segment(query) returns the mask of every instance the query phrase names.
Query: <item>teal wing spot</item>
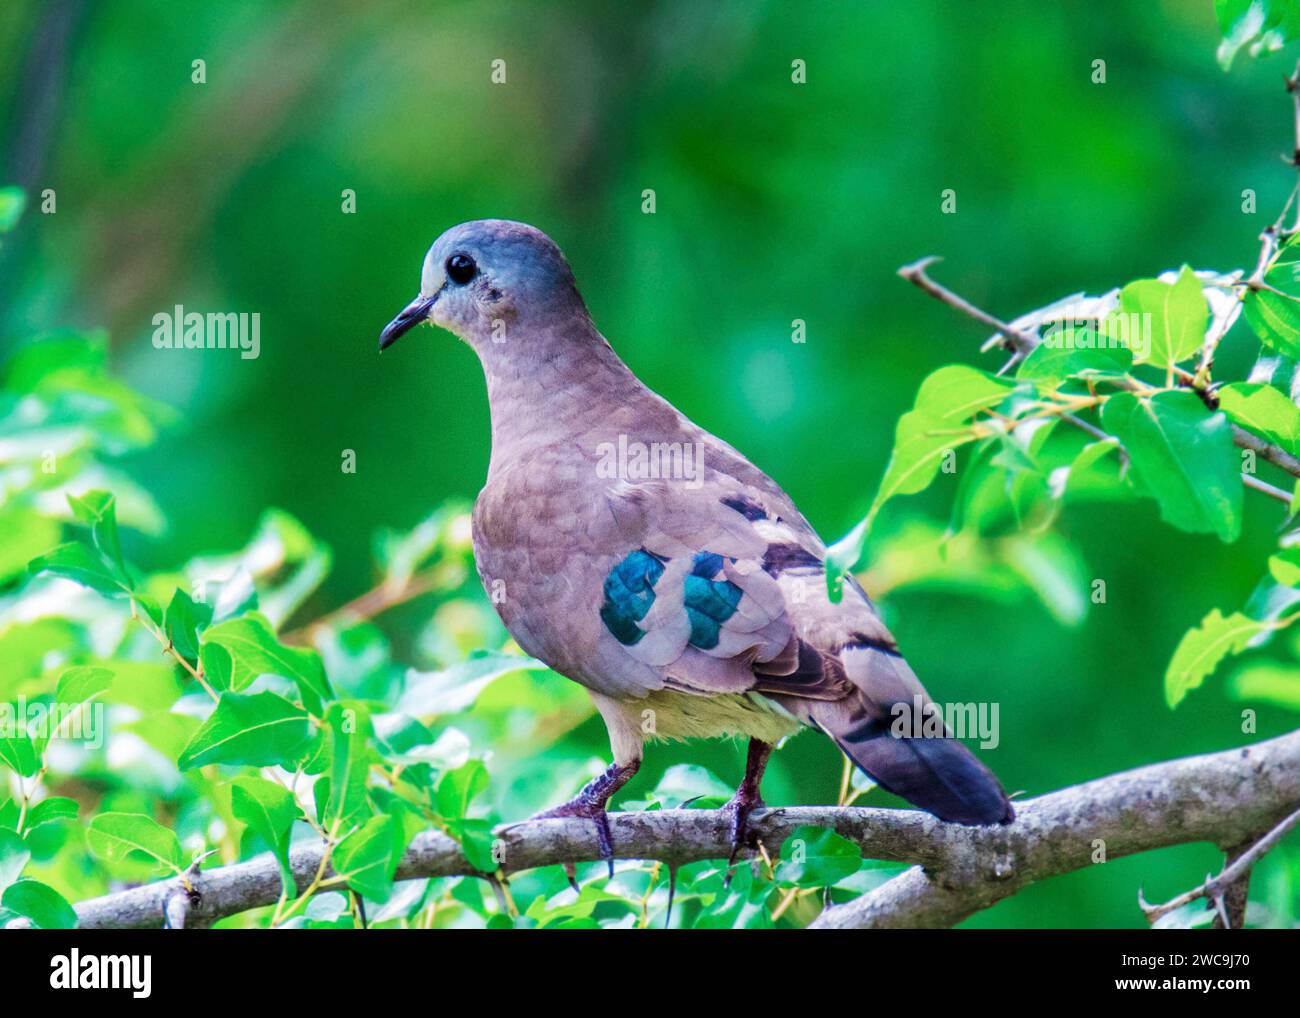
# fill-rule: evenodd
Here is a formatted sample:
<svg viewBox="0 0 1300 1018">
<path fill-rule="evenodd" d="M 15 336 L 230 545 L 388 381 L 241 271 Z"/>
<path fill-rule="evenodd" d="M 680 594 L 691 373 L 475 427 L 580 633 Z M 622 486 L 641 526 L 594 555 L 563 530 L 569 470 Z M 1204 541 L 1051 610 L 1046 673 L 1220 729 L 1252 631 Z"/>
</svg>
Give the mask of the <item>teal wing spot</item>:
<svg viewBox="0 0 1300 1018">
<path fill-rule="evenodd" d="M 733 615 L 742 596 L 742 590 L 730 581 L 712 579 L 722 570 L 722 557 L 713 553 L 701 552 L 694 557 L 691 574 L 686 577 L 684 603 L 691 627 L 688 641 L 690 645 L 706 650 L 716 647 L 719 641 L 721 625 Z"/>
<path fill-rule="evenodd" d="M 607 629 L 624 645 L 635 645 L 644 635 L 644 631 L 636 623 L 643 619 L 654 602 L 655 596 L 653 588 L 664 572 L 663 559 L 644 549 L 638 549 L 616 564 L 606 578 L 603 587 L 605 599 L 599 614 Z"/>
</svg>

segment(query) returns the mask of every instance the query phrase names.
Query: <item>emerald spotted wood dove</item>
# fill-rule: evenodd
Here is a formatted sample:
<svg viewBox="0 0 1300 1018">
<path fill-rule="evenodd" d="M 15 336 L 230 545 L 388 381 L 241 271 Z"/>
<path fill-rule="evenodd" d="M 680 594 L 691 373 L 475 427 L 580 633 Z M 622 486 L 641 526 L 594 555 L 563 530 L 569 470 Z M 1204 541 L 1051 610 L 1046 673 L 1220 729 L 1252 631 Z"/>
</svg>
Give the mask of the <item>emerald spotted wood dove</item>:
<svg viewBox="0 0 1300 1018">
<path fill-rule="evenodd" d="M 746 776 L 729 805 L 734 846 L 748 839 L 747 816 L 761 802 L 758 785 L 772 746 L 806 725 L 823 731 L 878 784 L 945 820 L 968 824 L 1010 823 L 1014 810 L 992 772 L 952 737 L 899 736 L 894 720 L 930 700 L 861 587 L 849 579 L 837 604 L 828 599 L 824 575 L 825 545 L 782 489 L 735 449 L 697 426 L 636 378 L 593 324 L 562 251 L 544 233 L 521 223 L 486 219 L 455 226 L 436 240 L 425 258 L 419 295 L 381 332 L 380 349 L 426 320 L 453 333 L 474 349 L 487 376 L 492 446 L 487 478 L 473 512 L 473 544 L 478 570 L 508 630 L 525 651 L 587 688 L 609 731 L 614 763 L 571 801 L 542 815 L 588 817 L 596 823 L 603 855 L 613 858 L 605 804 L 638 769 L 646 740 L 741 736 L 750 738 Z"/>
</svg>

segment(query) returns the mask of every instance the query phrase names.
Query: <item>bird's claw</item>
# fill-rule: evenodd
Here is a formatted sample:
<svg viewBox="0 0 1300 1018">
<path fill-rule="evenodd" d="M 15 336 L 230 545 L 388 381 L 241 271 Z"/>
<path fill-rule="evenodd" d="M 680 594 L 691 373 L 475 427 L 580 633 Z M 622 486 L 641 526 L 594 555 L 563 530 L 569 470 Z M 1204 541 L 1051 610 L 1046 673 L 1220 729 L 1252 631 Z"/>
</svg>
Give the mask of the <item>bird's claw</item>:
<svg viewBox="0 0 1300 1018">
<path fill-rule="evenodd" d="M 589 819 L 595 824 L 600 858 L 607 862 L 609 878 L 614 877 L 614 856 L 612 838 L 607 812 L 603 803 L 597 803 L 585 798 L 580 794 L 577 798 L 559 806 L 534 815 L 531 819 L 580 818 Z M 575 880 L 571 876 L 570 880 L 571 886 L 577 887 Z"/>
<path fill-rule="evenodd" d="M 756 789 L 751 789 L 742 784 L 730 801 L 723 806 L 721 811 L 731 819 L 729 831 L 732 848 L 728 861 L 725 883 L 729 885 L 732 869 L 743 848 L 754 848 L 757 844 L 757 833 L 750 828 L 749 819 L 754 810 L 764 808 L 765 804 Z"/>
<path fill-rule="evenodd" d="M 600 859 L 607 861 L 609 877 L 614 877 L 614 855 L 612 837 L 606 807 L 610 799 L 636 772 L 639 766 L 639 758 L 627 762 L 611 764 L 603 773 L 592 780 L 570 801 L 552 809 L 536 814 L 532 819 L 567 818 L 574 817 L 590 819 L 596 826 Z M 570 875 L 570 883 L 576 887 L 576 883 Z"/>
</svg>

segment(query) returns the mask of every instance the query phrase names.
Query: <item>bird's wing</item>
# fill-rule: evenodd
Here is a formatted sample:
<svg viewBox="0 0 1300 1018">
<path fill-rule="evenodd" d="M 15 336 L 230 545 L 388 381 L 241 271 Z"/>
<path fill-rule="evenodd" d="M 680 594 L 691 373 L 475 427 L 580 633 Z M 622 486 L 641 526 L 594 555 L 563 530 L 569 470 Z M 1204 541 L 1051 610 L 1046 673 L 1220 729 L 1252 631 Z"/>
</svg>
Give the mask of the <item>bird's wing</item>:
<svg viewBox="0 0 1300 1018">
<path fill-rule="evenodd" d="M 665 686 L 702 696 L 753 691 L 768 696 L 806 723 L 822 729 L 879 784 L 946 819 L 975 823 L 1004 822 L 1014 814 L 995 776 L 954 738 L 900 737 L 893 729 L 901 704 L 921 722 L 932 703 L 863 590 L 850 580 L 839 603 L 831 603 L 826 594 L 823 544 L 778 488 L 717 474 L 697 489 L 673 481 L 622 487 L 609 492 L 610 509 L 624 542 L 604 576 L 599 616 L 605 648 L 616 646 L 643 669 L 658 672 Z"/>
<path fill-rule="evenodd" d="M 606 496 L 622 542 L 604 577 L 599 615 L 607 640 L 615 641 L 626 656 L 661 673 L 665 685 L 701 695 L 769 690 L 811 698 L 838 699 L 851 687 L 847 677 L 825 668 L 813 675 L 810 648 L 800 652 L 800 613 L 791 609 L 821 597 L 823 546 L 789 501 L 733 478 L 717 475 L 700 487 L 667 481 L 617 486 Z M 879 625 L 864 599 L 869 625 Z"/>
</svg>

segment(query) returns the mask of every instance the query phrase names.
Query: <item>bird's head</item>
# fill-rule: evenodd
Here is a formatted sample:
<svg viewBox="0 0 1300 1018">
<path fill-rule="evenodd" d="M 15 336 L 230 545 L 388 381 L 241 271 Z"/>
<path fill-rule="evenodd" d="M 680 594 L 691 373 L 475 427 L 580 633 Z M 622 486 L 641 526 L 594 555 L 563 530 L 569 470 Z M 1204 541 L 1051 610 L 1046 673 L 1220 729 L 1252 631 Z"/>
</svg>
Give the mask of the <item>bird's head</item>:
<svg viewBox="0 0 1300 1018">
<path fill-rule="evenodd" d="M 424 260 L 419 295 L 382 330 L 378 345 L 383 351 L 408 330 L 426 321 L 447 329 L 482 353 L 494 343 L 501 345 L 514 327 L 543 328 L 564 316 L 587 315 L 570 269 L 558 246 L 544 233 L 526 224 L 502 220 L 479 220 L 461 224 L 444 232 L 430 248 Z"/>
</svg>

